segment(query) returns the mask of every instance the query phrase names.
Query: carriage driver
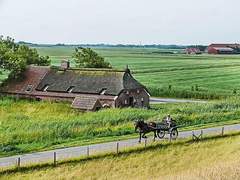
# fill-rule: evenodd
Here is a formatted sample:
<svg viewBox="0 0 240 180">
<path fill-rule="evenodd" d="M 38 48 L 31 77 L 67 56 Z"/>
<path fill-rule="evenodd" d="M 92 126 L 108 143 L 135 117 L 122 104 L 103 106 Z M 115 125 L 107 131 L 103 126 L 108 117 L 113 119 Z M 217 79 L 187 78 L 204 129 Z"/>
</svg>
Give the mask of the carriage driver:
<svg viewBox="0 0 240 180">
<path fill-rule="evenodd" d="M 168 114 L 165 121 L 167 124 L 169 128 L 170 128 L 172 120 L 171 116 L 169 115 L 171 114 Z"/>
</svg>

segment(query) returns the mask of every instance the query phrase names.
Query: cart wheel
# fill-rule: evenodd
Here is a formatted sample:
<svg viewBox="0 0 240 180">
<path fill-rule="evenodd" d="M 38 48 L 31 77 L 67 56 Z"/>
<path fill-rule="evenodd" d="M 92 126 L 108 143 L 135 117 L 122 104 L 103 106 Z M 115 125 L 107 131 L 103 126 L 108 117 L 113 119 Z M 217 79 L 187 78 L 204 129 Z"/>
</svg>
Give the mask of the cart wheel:
<svg viewBox="0 0 240 180">
<path fill-rule="evenodd" d="M 157 135 L 160 139 L 164 138 L 165 135 L 165 131 L 161 130 L 159 130 L 157 131 Z"/>
<path fill-rule="evenodd" d="M 170 134 L 171 138 L 173 139 L 177 139 L 178 135 L 178 130 L 177 129 L 173 129 Z"/>
</svg>

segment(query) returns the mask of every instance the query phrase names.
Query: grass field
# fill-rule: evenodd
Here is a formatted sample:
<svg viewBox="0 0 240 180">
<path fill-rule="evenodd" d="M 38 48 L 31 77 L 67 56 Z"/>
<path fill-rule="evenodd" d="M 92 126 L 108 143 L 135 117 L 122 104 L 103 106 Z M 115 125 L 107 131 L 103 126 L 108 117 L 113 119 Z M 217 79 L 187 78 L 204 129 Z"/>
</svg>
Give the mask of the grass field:
<svg viewBox="0 0 240 180">
<path fill-rule="evenodd" d="M 171 114 L 176 119 L 178 124 L 188 128 L 200 127 L 205 126 L 228 123 L 234 123 L 239 122 L 240 116 L 240 102 L 238 98 L 224 100 L 211 102 L 207 104 L 166 104 L 154 105 L 151 110 L 133 109 L 109 109 L 96 112 L 82 113 L 72 109 L 69 104 L 49 102 L 34 102 L 23 100 L 16 101 L 12 99 L 4 98 L 0 103 L 0 156 L 10 155 L 60 147 L 87 144 L 105 141 L 111 141 L 131 137 L 135 135 L 133 122 L 136 120 L 142 118 L 146 120 L 150 120 L 157 121 L 162 119 L 167 114 Z"/>
<path fill-rule="evenodd" d="M 239 168 L 240 158 L 239 144 L 240 138 L 239 134 L 223 138 L 216 138 L 208 139 L 198 143 L 193 143 L 185 141 L 178 141 L 172 144 L 162 143 L 159 145 L 154 145 L 145 150 L 143 149 L 135 150 L 123 153 L 117 156 L 113 155 L 98 157 L 88 160 L 82 161 L 78 161 L 62 164 L 57 167 L 48 166 L 35 169 L 34 168 L 23 171 L 4 174 L 0 175 L 0 178 L 5 179 L 140 179 L 164 179 L 173 180 L 177 179 L 188 180 L 198 180 L 202 179 L 207 180 L 217 179 L 226 180 L 232 180 L 239 179 L 240 175 L 240 166 Z"/>
<path fill-rule="evenodd" d="M 144 48 L 96 48 L 95 50 L 114 66 L 115 69 L 124 69 L 128 64 L 135 78 L 145 85 L 150 91 L 152 96 L 188 98 L 205 99 L 217 99 L 224 98 L 227 96 L 240 95 L 240 55 L 199 55 L 169 54 L 160 53 L 167 50 Z M 62 59 L 70 59 L 74 67 L 74 63 L 72 59 L 72 55 L 74 51 L 74 47 L 37 47 L 37 49 L 41 55 L 49 55 L 53 65 L 58 65 Z M 2 78 L 0 74 L 0 80 Z"/>
<path fill-rule="evenodd" d="M 96 48 L 95 50 L 114 66 L 115 69 L 124 69 L 128 64 L 135 78 L 145 85 L 150 91 L 152 96 L 185 98 L 206 99 L 215 99 L 226 98 L 227 96 L 240 95 L 240 55 L 198 55 L 194 56 L 181 54 L 163 54 L 161 49 L 141 48 Z M 37 47 L 37 49 L 41 55 L 49 55 L 53 65 L 59 65 L 62 59 L 70 59 L 74 67 L 74 63 L 72 59 L 72 55 L 74 51 L 74 47 Z M 0 80 L 7 76 L 3 75 L 0 75 Z"/>
<path fill-rule="evenodd" d="M 103 49 L 99 48 L 95 50 L 114 66 L 114 68 L 123 69 L 128 65 L 134 73 L 134 77 L 148 87 L 153 96 L 161 96 L 185 98 L 198 98 L 213 99 L 227 96 L 231 96 L 234 94 L 240 94 L 240 55 L 233 55 L 235 56 L 227 55 L 223 56 L 217 55 L 205 55 L 193 56 L 181 54 L 169 55 L 158 53 L 155 52 L 162 52 L 158 49 L 125 48 L 107 48 Z M 38 48 L 41 55 L 51 55 L 52 63 L 56 65 L 63 59 L 72 59 L 71 56 L 75 48 L 57 47 L 53 48 Z"/>
<path fill-rule="evenodd" d="M 124 69 L 127 63 L 132 70 L 134 77 L 148 87 L 153 96 L 179 97 L 215 99 L 205 104 L 192 104 L 188 103 L 180 104 L 165 104 L 153 105 L 150 110 L 134 109 L 108 109 L 97 112 L 82 113 L 71 108 L 67 103 L 39 102 L 6 98 L 0 100 L 0 157 L 24 153 L 70 146 L 82 145 L 135 137 L 133 122 L 138 119 L 158 121 L 168 114 L 172 115 L 179 125 L 183 126 L 180 130 L 236 123 L 240 123 L 240 99 L 239 95 L 240 85 L 240 56 L 211 56 L 203 55 L 197 56 L 177 55 L 168 55 L 160 53 L 158 49 L 110 48 L 103 49 L 99 48 L 95 49 L 110 62 L 114 68 Z M 217 140 L 212 140 L 195 144 L 184 144 L 178 143 L 168 146 L 157 146 L 153 149 L 129 154 L 124 154 L 119 157 L 114 156 L 60 166 L 55 169 L 47 168 L 37 171 L 32 171 L 6 175 L 0 177 L 4 179 L 73 179 L 81 177 L 88 179 L 160 179 L 196 179 L 196 177 L 207 179 L 217 178 L 222 179 L 235 179 L 240 176 L 238 165 L 240 161 L 239 156 L 239 136 Z M 42 55 L 50 55 L 53 65 L 59 65 L 61 59 L 70 59 L 74 48 L 37 48 Z M 0 74 L 0 80 L 5 78 L 7 74 Z"/>
</svg>

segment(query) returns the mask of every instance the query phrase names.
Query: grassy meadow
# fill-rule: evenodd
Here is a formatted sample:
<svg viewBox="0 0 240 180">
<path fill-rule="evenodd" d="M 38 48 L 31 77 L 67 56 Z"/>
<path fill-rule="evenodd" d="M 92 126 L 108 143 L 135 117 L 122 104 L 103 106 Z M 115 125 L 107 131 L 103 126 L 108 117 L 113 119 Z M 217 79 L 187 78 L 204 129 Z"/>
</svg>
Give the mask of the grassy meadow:
<svg viewBox="0 0 240 180">
<path fill-rule="evenodd" d="M 147 86 L 153 96 L 188 98 L 214 99 L 225 98 L 226 96 L 239 95 L 240 93 L 240 55 L 195 55 L 173 54 L 165 54 L 161 52 L 165 51 L 160 49 L 140 48 L 96 48 L 95 50 L 114 66 L 112 67 L 123 70 L 128 64 L 134 74 L 134 77 L 142 83 Z M 72 60 L 72 54 L 74 50 L 74 47 L 50 47 L 48 48 L 38 48 L 39 53 L 43 55 L 49 55 L 54 65 L 58 65 L 62 59 L 68 59 Z"/>
<path fill-rule="evenodd" d="M 124 69 L 126 64 L 130 66 L 136 78 L 149 88 L 153 95 L 157 96 L 178 97 L 203 98 L 218 99 L 205 104 L 165 104 L 153 105 L 151 110 L 131 109 L 110 109 L 92 113 L 81 113 L 71 108 L 69 104 L 64 103 L 44 102 L 38 102 L 23 100 L 16 101 L 10 98 L 3 98 L 0 102 L 0 156 L 10 155 L 60 147 L 87 144 L 133 137 L 135 136 L 133 122 L 139 118 L 156 121 L 163 118 L 167 114 L 171 114 L 183 128 L 193 128 L 228 123 L 235 123 L 239 122 L 240 116 L 240 99 L 238 96 L 238 82 L 240 83 L 239 73 L 240 63 L 240 56 L 208 56 L 204 55 L 196 56 L 190 56 L 181 54 L 169 55 L 163 54 L 159 49 L 121 48 L 97 48 L 96 51 L 110 61 L 115 68 L 120 69 Z M 50 55 L 53 65 L 59 65 L 61 59 L 71 59 L 74 48 L 58 47 L 53 47 L 49 48 L 37 48 L 41 55 Z M 7 74 L 1 74 L 0 78 L 4 78 Z M 233 90 L 235 90 L 235 94 L 233 96 Z"/>
<path fill-rule="evenodd" d="M 182 180 L 198 180 L 202 179 L 209 180 L 215 179 L 228 180 L 232 180 L 239 179 L 240 175 L 240 167 L 239 169 L 240 157 L 239 144 L 240 138 L 239 134 L 222 138 L 211 138 L 197 143 L 193 143 L 190 141 L 178 141 L 170 144 L 166 143 L 156 144 L 146 149 L 138 149 L 124 152 L 117 156 L 115 155 L 110 155 L 102 156 L 86 160 L 77 160 L 67 163 L 60 164 L 56 167 L 49 166 L 37 168 L 36 169 L 32 168 L 17 172 L 2 173 L 0 176 L 1 179 L 58 179 L 140 179 L 164 179 L 173 180 L 177 179 Z"/>
<path fill-rule="evenodd" d="M 133 109 L 134 108 L 119 109 L 108 109 L 97 112 L 90 112 L 82 113 L 71 108 L 70 104 L 49 102 L 39 102 L 23 100 L 16 100 L 9 98 L 5 98 L 0 101 L 0 156 L 6 156 L 16 154 L 62 147 L 80 145 L 129 138 L 135 136 L 134 128 L 133 124 L 135 120 L 142 118 L 146 120 L 160 121 L 167 114 L 171 114 L 176 119 L 178 124 L 183 126 L 183 128 L 196 128 L 206 126 L 210 126 L 240 122 L 240 99 L 236 98 L 214 101 L 204 104 L 184 103 L 186 104 L 165 104 L 153 105 L 151 110 Z"/>
</svg>

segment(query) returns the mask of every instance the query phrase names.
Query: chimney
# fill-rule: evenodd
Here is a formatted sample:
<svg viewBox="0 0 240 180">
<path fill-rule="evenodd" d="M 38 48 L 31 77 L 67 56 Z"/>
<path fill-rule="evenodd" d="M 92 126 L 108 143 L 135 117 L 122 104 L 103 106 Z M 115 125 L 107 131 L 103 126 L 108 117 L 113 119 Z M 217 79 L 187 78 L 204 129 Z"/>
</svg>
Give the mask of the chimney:
<svg viewBox="0 0 240 180">
<path fill-rule="evenodd" d="M 70 62 L 67 60 L 62 60 L 61 63 L 61 68 L 62 70 L 66 70 L 70 68 Z"/>
<path fill-rule="evenodd" d="M 131 72 L 127 64 L 126 67 L 125 72 L 131 74 Z"/>
</svg>

